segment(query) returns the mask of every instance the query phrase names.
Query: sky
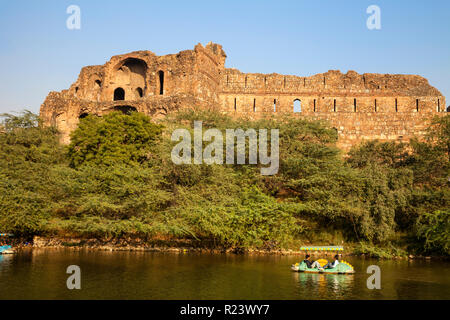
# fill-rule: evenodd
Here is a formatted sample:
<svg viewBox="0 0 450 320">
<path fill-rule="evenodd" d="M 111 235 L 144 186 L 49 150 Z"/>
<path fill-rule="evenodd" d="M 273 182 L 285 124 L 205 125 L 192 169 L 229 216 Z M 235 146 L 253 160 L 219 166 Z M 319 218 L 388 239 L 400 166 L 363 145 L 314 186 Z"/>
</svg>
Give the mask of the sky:
<svg viewBox="0 0 450 320">
<path fill-rule="evenodd" d="M 111 56 L 138 50 L 149 50 L 160 56 L 193 48 L 198 43 L 205 45 L 211 41 L 221 44 L 228 56 L 226 66 L 239 69 L 244 72 L 273 73 L 307 76 L 332 70 L 354 70 L 361 73 L 417 74 L 423 76 L 445 96 L 450 105 L 450 0 L 421 1 L 387 0 L 348 0 L 344 1 L 328 0 L 305 1 L 225 0 L 192 1 L 112 0 L 0 0 L 0 112 L 17 112 L 26 109 L 37 113 L 48 92 L 66 89 L 76 80 L 82 66 L 104 64 Z M 66 22 L 70 15 L 66 12 L 69 5 L 77 5 L 81 11 L 81 29 L 68 30 Z M 381 30 L 369 30 L 366 23 L 370 15 L 366 11 L 370 5 L 378 5 L 381 15 Z"/>
</svg>

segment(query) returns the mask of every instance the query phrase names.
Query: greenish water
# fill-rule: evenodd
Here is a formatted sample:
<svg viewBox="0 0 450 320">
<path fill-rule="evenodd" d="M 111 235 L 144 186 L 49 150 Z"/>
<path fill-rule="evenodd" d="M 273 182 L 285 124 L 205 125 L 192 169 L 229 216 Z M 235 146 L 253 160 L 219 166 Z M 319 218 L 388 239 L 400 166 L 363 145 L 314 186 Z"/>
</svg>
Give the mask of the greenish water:
<svg viewBox="0 0 450 320">
<path fill-rule="evenodd" d="M 178 254 L 164 253 L 108 252 L 59 250 L 31 250 L 12 256 L 0 256 L 0 299 L 290 299 L 450 299 L 450 263 L 441 261 L 413 260 L 397 260 L 381 261 L 356 258 L 345 259 L 354 265 L 357 274 L 351 275 L 332 275 L 295 273 L 290 271 L 290 265 L 302 258 L 298 256 L 274 256 L 218 255 L 183 253 Z M 81 290 L 67 290 L 66 281 L 69 276 L 66 272 L 68 265 L 78 265 L 81 269 Z M 381 290 L 368 290 L 366 283 L 367 279 L 370 275 L 366 273 L 367 267 L 375 264 L 381 268 Z"/>
</svg>

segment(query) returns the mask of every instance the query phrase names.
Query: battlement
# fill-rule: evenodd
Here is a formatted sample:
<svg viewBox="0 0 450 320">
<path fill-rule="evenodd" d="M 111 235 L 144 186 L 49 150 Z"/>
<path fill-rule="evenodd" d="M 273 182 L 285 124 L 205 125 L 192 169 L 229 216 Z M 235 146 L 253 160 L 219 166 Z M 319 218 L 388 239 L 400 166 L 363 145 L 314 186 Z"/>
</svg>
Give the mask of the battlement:
<svg viewBox="0 0 450 320">
<path fill-rule="evenodd" d="M 319 74 L 309 77 L 303 77 L 288 75 L 273 74 L 243 73 L 235 69 L 226 69 L 221 79 L 222 85 L 222 92 L 227 93 L 263 93 L 268 94 L 272 93 L 295 94 L 337 95 L 346 96 L 350 94 L 368 96 L 366 95 L 403 96 L 442 96 L 440 92 L 429 84 L 425 78 L 415 75 L 401 75 L 379 74 L 366 73 L 361 75 L 354 71 L 348 71 L 345 75 L 338 70 L 331 70 L 325 73 Z"/>
</svg>

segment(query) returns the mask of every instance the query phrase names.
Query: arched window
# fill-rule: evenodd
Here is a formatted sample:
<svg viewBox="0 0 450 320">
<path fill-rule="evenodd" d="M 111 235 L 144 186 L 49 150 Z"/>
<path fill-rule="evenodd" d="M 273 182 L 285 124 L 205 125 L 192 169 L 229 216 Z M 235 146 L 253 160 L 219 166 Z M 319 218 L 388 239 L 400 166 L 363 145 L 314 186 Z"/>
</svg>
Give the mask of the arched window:
<svg viewBox="0 0 450 320">
<path fill-rule="evenodd" d="M 125 100 L 125 93 L 124 89 L 120 88 L 117 88 L 114 92 L 114 101 L 116 101 Z"/>
<path fill-rule="evenodd" d="M 274 100 L 273 111 L 276 112 L 277 111 L 277 107 L 276 102 L 277 102 L 275 98 Z"/>
<path fill-rule="evenodd" d="M 253 104 L 253 112 L 256 112 L 256 99 L 254 99 Z"/>
<path fill-rule="evenodd" d="M 95 84 L 97 88 L 101 88 L 102 83 L 101 82 L 100 80 L 95 80 Z"/>
<path fill-rule="evenodd" d="M 139 87 L 136 89 L 137 98 L 138 97 L 142 98 L 143 96 L 143 89 Z"/>
<path fill-rule="evenodd" d="M 163 71 L 159 71 L 158 73 L 159 83 L 159 94 L 162 95 L 164 94 L 164 73 Z"/>
<path fill-rule="evenodd" d="M 293 103 L 293 111 L 294 113 L 298 113 L 302 112 L 301 101 L 302 100 L 296 99 L 295 99 Z"/>
</svg>

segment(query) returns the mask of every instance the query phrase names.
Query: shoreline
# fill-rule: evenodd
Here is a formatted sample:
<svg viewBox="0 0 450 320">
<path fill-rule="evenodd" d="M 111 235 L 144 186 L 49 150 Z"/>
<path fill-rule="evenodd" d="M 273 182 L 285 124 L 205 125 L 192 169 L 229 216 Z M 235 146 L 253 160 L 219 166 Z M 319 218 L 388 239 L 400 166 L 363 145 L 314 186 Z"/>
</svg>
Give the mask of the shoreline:
<svg viewBox="0 0 450 320">
<path fill-rule="evenodd" d="M 157 240 L 125 239 L 99 240 L 93 238 L 89 239 L 53 237 L 53 238 L 35 236 L 31 247 L 39 249 L 44 248 L 82 250 L 118 252 L 157 252 L 180 253 L 193 253 L 216 254 L 255 254 L 278 255 L 301 255 L 305 252 L 291 249 L 261 249 L 251 248 L 247 249 L 237 248 L 219 248 L 187 240 Z"/>
<path fill-rule="evenodd" d="M 238 248 L 218 248 L 196 245 L 191 241 L 186 240 L 170 241 L 147 241 L 139 239 L 120 239 L 106 240 L 73 238 L 55 237 L 46 237 L 34 236 L 32 243 L 24 243 L 14 246 L 14 249 L 19 251 L 23 249 L 67 249 L 77 251 L 85 250 L 90 251 L 119 252 L 149 252 L 172 253 L 189 253 L 212 254 L 261 255 L 293 255 L 298 256 L 307 254 L 303 251 L 290 249 L 266 249 L 250 248 L 246 249 Z M 355 253 L 353 248 L 350 244 L 347 251 L 338 253 L 343 257 L 358 257 L 374 259 L 399 260 L 410 260 L 414 259 L 431 260 L 447 260 L 450 258 L 443 256 L 426 256 L 409 254 L 406 256 L 393 256 L 389 258 L 384 257 L 382 258 L 376 257 L 366 254 L 361 254 Z M 332 257 L 337 253 L 332 251 L 311 251 L 307 253 L 313 256 Z"/>
</svg>

